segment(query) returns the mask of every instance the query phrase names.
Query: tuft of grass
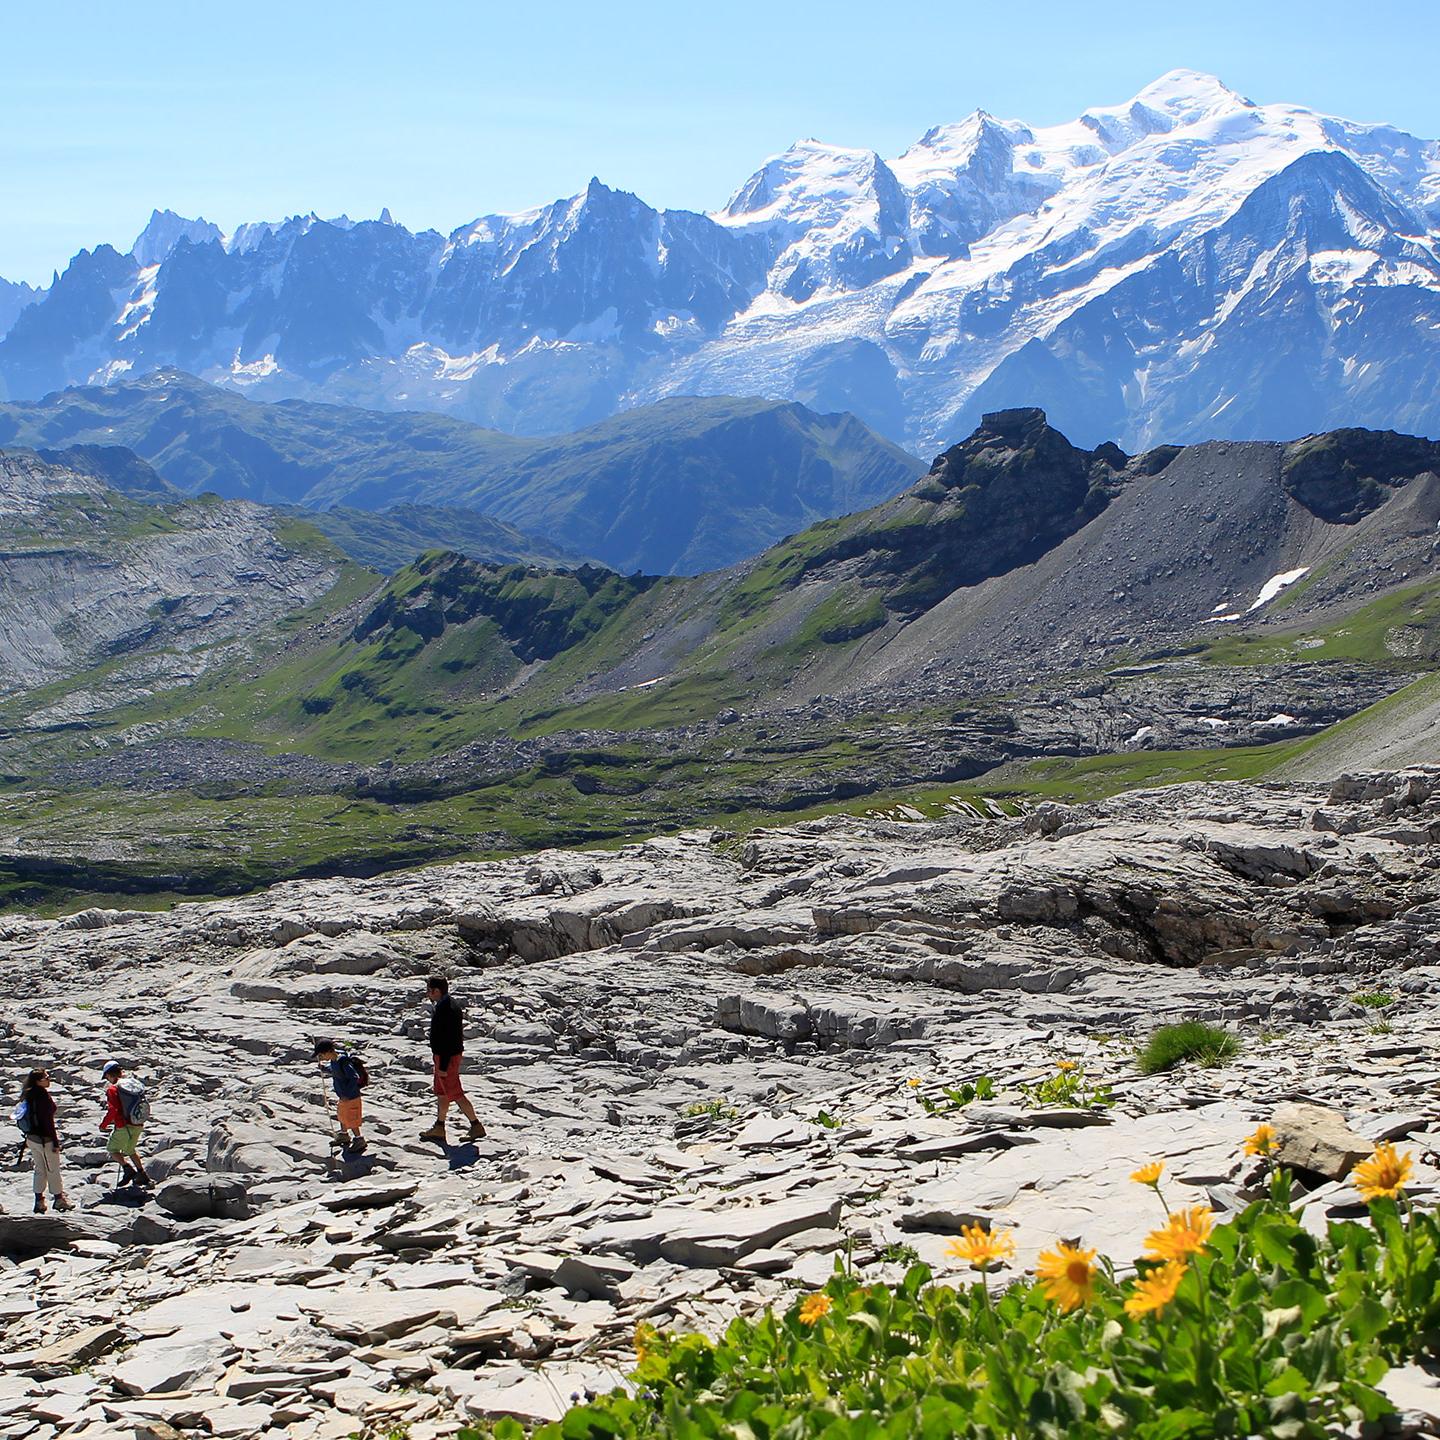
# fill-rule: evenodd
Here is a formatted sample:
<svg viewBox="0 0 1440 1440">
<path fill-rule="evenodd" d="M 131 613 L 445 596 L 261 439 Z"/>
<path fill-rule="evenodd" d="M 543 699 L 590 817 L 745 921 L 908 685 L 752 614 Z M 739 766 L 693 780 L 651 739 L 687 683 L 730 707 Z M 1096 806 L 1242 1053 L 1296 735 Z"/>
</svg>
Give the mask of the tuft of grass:
<svg viewBox="0 0 1440 1440">
<path fill-rule="evenodd" d="M 890 1243 L 877 1252 L 876 1257 L 877 1263 L 901 1264 L 909 1267 L 919 1262 L 919 1252 L 912 1246 L 902 1243 Z"/>
<path fill-rule="evenodd" d="M 1396 997 L 1391 993 L 1379 990 L 1355 992 L 1349 998 L 1356 1004 L 1366 1009 L 1385 1009 L 1394 1004 Z"/>
<path fill-rule="evenodd" d="M 1240 1050 L 1240 1039 L 1232 1030 L 1198 1021 L 1186 1021 L 1159 1027 L 1153 1031 L 1139 1053 L 1137 1062 L 1142 1074 L 1151 1075 L 1167 1071 L 1184 1062 L 1191 1061 L 1207 1066 L 1218 1064 L 1235 1056 Z"/>
</svg>

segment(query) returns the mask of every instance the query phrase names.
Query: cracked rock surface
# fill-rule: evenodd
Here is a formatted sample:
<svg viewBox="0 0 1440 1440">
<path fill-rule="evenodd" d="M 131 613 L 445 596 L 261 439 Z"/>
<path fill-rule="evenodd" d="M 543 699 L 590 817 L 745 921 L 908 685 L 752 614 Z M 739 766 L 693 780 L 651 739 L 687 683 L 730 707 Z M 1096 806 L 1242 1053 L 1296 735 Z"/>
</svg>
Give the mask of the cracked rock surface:
<svg viewBox="0 0 1440 1440">
<path fill-rule="evenodd" d="M 707 831 L 606 850 L 444 866 L 376 879 L 292 882 L 249 897 L 172 908 L 0 919 L 0 1038 L 14 1066 L 52 1066 L 74 1214 L 31 1216 L 27 1175 L 7 1171 L 0 1194 L 0 1431 L 8 1437 L 345 1436 L 409 1426 L 412 1440 L 448 1435 L 468 1418 L 558 1416 L 575 1393 L 621 1382 L 637 1322 L 716 1332 L 732 1317 L 823 1284 L 838 1259 L 893 1280 L 913 1255 L 960 1279 L 944 1249 L 960 1225 L 980 1219 L 1018 1226 L 1020 1270 L 1058 1238 L 1083 1237 L 1125 1265 L 1159 1217 L 1154 1196 L 1127 1178 L 1142 1161 L 1166 1158 L 1170 1202 L 1243 1206 L 1259 1175 L 1238 1149 L 1245 1134 L 1280 1111 L 1295 1151 L 1342 1172 L 1347 1146 L 1395 1137 L 1417 1155 L 1417 1198 L 1433 1202 L 1440 1131 L 1440 770 L 1350 776 L 1332 785 L 1182 785 L 1085 806 L 926 822 L 833 818 L 737 837 Z M 467 1008 L 467 1085 L 490 1134 L 443 1148 L 417 1139 L 432 1117 L 422 977 L 443 970 Z M 144 1149 L 158 1188 L 151 1200 L 106 1191 L 97 1074 L 112 1055 L 142 1074 L 154 1098 Z M 369 1152 L 349 1162 L 334 1155 L 310 1040 L 326 1033 L 364 1052 Z M 1132 1048 L 1155 1024 L 1186 1017 L 1232 1024 L 1244 1044 L 1225 1065 L 1141 1076 Z M 1114 1107 L 1034 1107 L 1021 1089 L 1053 1074 L 1063 1058 L 1113 1090 Z M 1316 1161 L 1304 1196 L 1307 1224 L 1356 1209 L 1355 1191 Z M 994 1096 L 957 1106 L 945 1090 L 984 1075 Z M 1406 1408 L 1436 1408 L 1422 1377 L 1407 1376 Z"/>
</svg>

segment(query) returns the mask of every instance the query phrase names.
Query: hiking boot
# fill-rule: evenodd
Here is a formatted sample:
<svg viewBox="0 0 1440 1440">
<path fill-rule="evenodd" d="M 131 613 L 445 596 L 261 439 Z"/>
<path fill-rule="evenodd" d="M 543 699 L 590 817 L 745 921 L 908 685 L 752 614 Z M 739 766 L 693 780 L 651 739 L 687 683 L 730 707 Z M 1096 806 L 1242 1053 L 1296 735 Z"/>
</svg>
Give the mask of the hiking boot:
<svg viewBox="0 0 1440 1440">
<path fill-rule="evenodd" d="M 443 1144 L 446 1140 L 446 1131 L 444 1125 L 437 1124 L 419 1133 L 419 1139 L 438 1142 Z"/>
<path fill-rule="evenodd" d="M 483 1124 L 477 1120 L 470 1122 L 469 1130 L 465 1138 L 467 1141 L 472 1142 L 485 1137 L 487 1133 Z"/>
<path fill-rule="evenodd" d="M 63 1193 L 56 1198 L 54 1203 L 56 1210 L 65 1212 L 72 1211 L 76 1208 L 74 1203 L 67 1195 Z"/>
<path fill-rule="evenodd" d="M 39 1214 L 43 1214 L 47 1212 L 47 1204 L 44 1194 L 36 1194 L 34 1198 L 34 1213 Z"/>
<path fill-rule="evenodd" d="M 364 1137 L 360 1135 L 356 1135 L 353 1140 L 347 1142 L 346 1148 L 348 1153 L 356 1155 L 364 1153 L 367 1148 L 367 1143 Z"/>
</svg>

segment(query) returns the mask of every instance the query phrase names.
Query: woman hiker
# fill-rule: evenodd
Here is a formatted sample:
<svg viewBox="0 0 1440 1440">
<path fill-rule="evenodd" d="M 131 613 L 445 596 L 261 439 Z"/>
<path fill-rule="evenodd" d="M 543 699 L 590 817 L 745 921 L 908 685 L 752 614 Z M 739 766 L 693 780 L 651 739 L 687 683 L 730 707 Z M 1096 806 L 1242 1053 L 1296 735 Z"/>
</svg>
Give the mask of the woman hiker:
<svg viewBox="0 0 1440 1440">
<path fill-rule="evenodd" d="M 34 1069 L 29 1072 L 22 1094 L 22 1101 L 26 1107 L 27 1127 L 25 1143 L 33 1164 L 34 1213 L 47 1213 L 46 1190 L 53 1196 L 55 1208 L 60 1211 L 70 1211 L 75 1207 L 65 1192 L 61 1174 L 61 1144 L 57 1128 L 57 1108 L 50 1092 L 51 1077 L 47 1069 Z"/>
</svg>

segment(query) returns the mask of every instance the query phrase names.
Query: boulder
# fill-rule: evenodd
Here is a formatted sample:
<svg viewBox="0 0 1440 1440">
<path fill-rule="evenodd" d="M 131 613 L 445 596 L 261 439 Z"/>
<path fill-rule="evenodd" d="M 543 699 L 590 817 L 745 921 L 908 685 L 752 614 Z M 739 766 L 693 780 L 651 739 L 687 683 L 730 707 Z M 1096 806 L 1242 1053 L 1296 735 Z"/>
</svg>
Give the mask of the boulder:
<svg viewBox="0 0 1440 1440">
<path fill-rule="evenodd" d="M 0 1215 L 0 1255 L 33 1256 L 54 1249 L 65 1248 L 85 1238 L 94 1236 L 96 1231 L 72 1217 L 63 1215 Z"/>
<path fill-rule="evenodd" d="M 1340 1112 L 1320 1105 L 1300 1103 L 1291 1103 L 1278 1106 L 1270 1122 L 1275 1133 L 1275 1158 L 1281 1165 L 1318 1174 L 1330 1180 L 1344 1180 L 1358 1162 L 1366 1158 L 1373 1148 L 1369 1141 L 1351 1129 Z"/>
<path fill-rule="evenodd" d="M 38 1370 L 59 1369 L 67 1370 L 86 1365 L 112 1350 L 124 1340 L 126 1334 L 118 1325 L 102 1323 L 85 1327 L 62 1339 L 26 1352 L 14 1359 L 25 1368 Z"/>
<path fill-rule="evenodd" d="M 157 1205 L 168 1214 L 180 1220 L 207 1218 L 238 1219 L 247 1218 L 250 1212 L 245 1182 L 237 1177 L 184 1178 L 173 1180 L 161 1186 L 155 1196 Z"/>
</svg>

